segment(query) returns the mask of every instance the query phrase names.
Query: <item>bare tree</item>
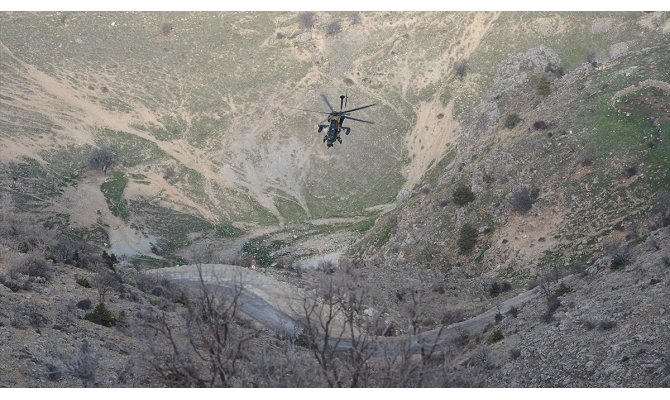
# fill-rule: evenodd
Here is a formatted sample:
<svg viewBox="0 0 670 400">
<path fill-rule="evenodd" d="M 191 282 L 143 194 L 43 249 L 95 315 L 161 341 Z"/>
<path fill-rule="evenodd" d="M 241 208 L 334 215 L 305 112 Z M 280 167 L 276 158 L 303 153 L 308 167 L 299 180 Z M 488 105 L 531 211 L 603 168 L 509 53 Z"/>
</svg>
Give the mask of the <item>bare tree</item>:
<svg viewBox="0 0 670 400">
<path fill-rule="evenodd" d="M 330 387 L 342 387 L 341 372 L 342 366 L 337 356 L 337 350 L 343 340 L 346 328 L 342 320 L 338 319 L 342 310 L 339 300 L 340 294 L 333 277 L 328 277 L 321 288 L 319 296 L 312 298 L 304 299 L 303 306 L 304 328 L 302 334 L 307 346 L 320 366 L 320 372 Z"/>
<path fill-rule="evenodd" d="M 231 293 L 220 292 L 204 279 L 201 266 L 197 264 L 198 281 L 195 297 L 188 300 L 184 324 L 180 326 L 171 321 L 165 313 L 159 316 L 149 325 L 169 346 L 167 353 L 154 349 L 154 357 L 151 364 L 165 382 L 174 386 L 197 387 L 232 387 L 238 373 L 238 364 L 246 350 L 246 343 L 255 336 L 246 332 L 236 322 L 240 298 L 244 287 L 241 281 L 236 283 Z"/>
<path fill-rule="evenodd" d="M 88 161 L 88 165 L 91 169 L 95 169 L 100 170 L 106 175 L 107 169 L 112 166 L 117 162 L 117 156 L 108 146 L 104 145 L 93 150 L 89 157 Z"/>
<path fill-rule="evenodd" d="M 104 304 L 105 300 L 105 295 L 111 290 L 118 291 L 122 287 L 121 280 L 116 274 L 107 270 L 100 270 L 92 279 L 92 286 L 98 291 L 99 297 L 99 302 Z"/>
<path fill-rule="evenodd" d="M 80 346 L 70 358 L 63 361 L 68 371 L 73 375 L 80 378 L 85 387 L 90 387 L 95 385 L 95 373 L 98 366 L 97 358 L 90 346 L 87 340 L 83 340 Z"/>
</svg>

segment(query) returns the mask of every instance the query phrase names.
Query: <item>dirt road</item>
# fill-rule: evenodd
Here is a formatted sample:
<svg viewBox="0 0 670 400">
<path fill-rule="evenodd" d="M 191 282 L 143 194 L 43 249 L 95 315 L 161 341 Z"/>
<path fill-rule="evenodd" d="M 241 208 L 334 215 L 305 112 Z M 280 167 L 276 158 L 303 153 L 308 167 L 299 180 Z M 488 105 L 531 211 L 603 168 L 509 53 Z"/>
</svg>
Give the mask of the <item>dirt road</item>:
<svg viewBox="0 0 670 400">
<path fill-rule="evenodd" d="M 238 286 L 242 286 L 240 297 L 240 309 L 247 316 L 267 328 L 286 336 L 296 336 L 300 333 L 303 319 L 301 313 L 306 294 L 301 290 L 256 271 L 237 266 L 220 264 L 201 264 L 203 281 L 220 290 L 220 294 L 232 296 Z M 494 324 L 496 313 L 506 314 L 512 307 L 519 307 L 527 302 L 540 296 L 539 287 L 522 293 L 501 303 L 499 308 L 491 309 L 470 319 L 444 327 L 413 335 L 377 338 L 377 355 L 395 356 L 405 353 L 415 354 L 420 352 L 422 347 L 446 347 L 457 337 L 464 332 L 472 334 L 484 331 L 489 324 Z M 199 285 L 200 279 L 197 266 L 193 265 L 156 269 L 149 272 L 192 287 Z M 337 351 L 345 351 L 351 348 L 351 339 L 343 338 L 335 344 Z"/>
</svg>

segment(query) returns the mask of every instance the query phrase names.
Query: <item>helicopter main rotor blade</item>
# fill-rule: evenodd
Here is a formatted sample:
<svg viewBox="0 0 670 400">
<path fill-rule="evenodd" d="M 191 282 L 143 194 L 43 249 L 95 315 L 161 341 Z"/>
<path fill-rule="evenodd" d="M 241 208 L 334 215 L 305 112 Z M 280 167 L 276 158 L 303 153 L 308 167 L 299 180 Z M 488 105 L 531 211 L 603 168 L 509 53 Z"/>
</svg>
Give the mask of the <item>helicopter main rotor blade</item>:
<svg viewBox="0 0 670 400">
<path fill-rule="evenodd" d="M 370 124 L 374 124 L 374 122 L 360 119 L 348 116 L 346 116 L 346 119 L 350 120 L 359 121 L 357 122 L 362 122 Z"/>
<path fill-rule="evenodd" d="M 352 109 L 348 110 L 345 110 L 340 113 L 344 114 L 347 114 L 354 111 L 360 110 L 366 108 L 371 107 L 376 105 L 376 103 L 372 103 L 374 104 L 367 105 Z"/>
<path fill-rule="evenodd" d="M 331 113 L 320 111 L 311 110 L 307 109 L 299 108 L 289 106 L 285 106 L 292 109 L 299 110 L 303 111 L 316 113 L 330 115 Z"/>
<path fill-rule="evenodd" d="M 324 94 L 321 94 L 321 96 L 323 100 L 326 104 L 329 107 L 330 111 L 334 113 L 335 111 L 331 104 L 330 103 L 327 98 Z"/>
</svg>

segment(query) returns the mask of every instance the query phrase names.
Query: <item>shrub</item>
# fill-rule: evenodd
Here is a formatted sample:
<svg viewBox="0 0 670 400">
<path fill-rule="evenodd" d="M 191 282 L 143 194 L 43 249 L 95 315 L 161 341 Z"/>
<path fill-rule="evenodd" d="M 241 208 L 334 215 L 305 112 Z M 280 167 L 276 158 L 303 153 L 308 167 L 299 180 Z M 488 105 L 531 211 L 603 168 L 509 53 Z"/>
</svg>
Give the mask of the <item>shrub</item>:
<svg viewBox="0 0 670 400">
<path fill-rule="evenodd" d="M 589 49 L 587 52 L 587 57 L 586 55 L 587 62 L 591 64 L 594 67 L 598 66 L 597 65 L 596 57 L 596 53 L 595 49 Z"/>
<path fill-rule="evenodd" d="M 595 325 L 592 321 L 588 320 L 583 320 L 582 322 L 586 330 L 590 331 L 594 329 L 595 327 Z"/>
<path fill-rule="evenodd" d="M 455 63 L 454 68 L 455 72 L 457 76 L 462 77 L 466 76 L 468 67 L 468 61 L 464 59 L 460 59 Z"/>
<path fill-rule="evenodd" d="M 361 23 L 361 17 L 359 13 L 355 12 L 349 16 L 349 21 L 351 25 L 356 25 Z"/>
<path fill-rule="evenodd" d="M 494 318 L 496 323 L 498 323 L 502 321 L 503 317 L 504 316 L 500 313 L 497 313 Z"/>
<path fill-rule="evenodd" d="M 501 330 L 497 329 L 499 330 L 495 330 L 491 335 L 488 340 L 491 343 L 495 343 L 500 341 L 504 339 L 504 336 Z"/>
<path fill-rule="evenodd" d="M 632 260 L 632 250 L 630 246 L 622 244 L 617 245 L 613 244 L 605 247 L 605 252 L 612 257 L 610 268 L 615 271 L 620 269 L 629 264 Z"/>
<path fill-rule="evenodd" d="M 551 296 L 547 298 L 547 308 L 546 312 L 542 315 L 541 319 L 543 322 L 548 323 L 552 320 L 553 315 L 558 308 L 561 304 L 560 300 L 555 296 Z"/>
<path fill-rule="evenodd" d="M 573 274 L 577 274 L 583 276 L 586 274 L 586 267 L 583 263 L 579 262 L 577 262 L 572 266 L 571 271 Z"/>
<path fill-rule="evenodd" d="M 78 278 L 76 279 L 76 283 L 83 287 L 87 288 L 91 288 L 91 285 L 87 278 L 83 277 L 84 278 Z"/>
<path fill-rule="evenodd" d="M 604 320 L 599 322 L 598 327 L 599 330 L 603 330 L 604 331 L 609 330 L 615 327 L 616 325 L 617 324 L 613 321 L 609 320 Z"/>
<path fill-rule="evenodd" d="M 509 309 L 508 314 L 512 316 L 513 318 L 517 318 L 518 314 L 518 308 L 514 306 Z"/>
<path fill-rule="evenodd" d="M 496 282 L 493 282 L 489 288 L 489 293 L 492 297 L 496 297 L 497 296 L 501 293 L 501 289 L 499 284 L 496 280 Z"/>
<path fill-rule="evenodd" d="M 466 223 L 461 227 L 459 235 L 458 244 L 461 253 L 468 253 L 475 247 L 477 238 L 477 230 L 470 224 Z"/>
<path fill-rule="evenodd" d="M 92 307 L 92 301 L 89 299 L 85 299 L 78 302 L 77 301 L 76 307 L 82 310 L 90 310 Z"/>
<path fill-rule="evenodd" d="M 455 189 L 453 193 L 453 199 L 455 204 L 459 206 L 463 206 L 475 200 L 475 196 L 470 187 L 464 184 L 459 184 Z"/>
<path fill-rule="evenodd" d="M 118 263 L 118 259 L 116 257 L 114 253 L 109 254 L 104 250 L 103 249 L 102 256 L 102 257 L 105 262 L 110 269 L 114 264 Z"/>
<path fill-rule="evenodd" d="M 85 315 L 84 319 L 103 326 L 110 327 L 116 325 L 117 321 L 116 319 L 109 309 L 103 303 L 99 303 L 92 312 Z"/>
<path fill-rule="evenodd" d="M 521 354 L 521 350 L 517 348 L 515 348 L 510 350 L 510 354 L 512 358 L 513 359 L 515 360 L 519 358 Z"/>
<path fill-rule="evenodd" d="M 558 64 L 550 63 L 545 68 L 545 72 L 551 73 L 552 74 L 558 77 L 562 77 L 566 74 L 565 73 L 564 69 L 559 65 Z"/>
<path fill-rule="evenodd" d="M 555 296 L 559 297 L 565 294 L 572 292 L 572 289 L 564 284 L 565 283 L 561 282 L 558 289 L 556 290 L 555 295 Z"/>
<path fill-rule="evenodd" d="M 531 189 L 524 187 L 511 194 L 509 201 L 514 211 L 520 214 L 525 214 L 531 209 L 533 205 L 537 200 L 539 196 L 539 189 Z"/>
<path fill-rule="evenodd" d="M 107 169 L 115 164 L 117 160 L 116 154 L 107 146 L 103 145 L 103 146 L 93 150 L 89 156 L 88 161 L 88 166 L 92 169 L 101 170 L 106 176 Z"/>
<path fill-rule="evenodd" d="M 551 92 L 551 88 L 550 83 L 548 78 L 544 73 L 540 78 L 537 85 L 537 93 L 543 96 L 547 96 L 552 93 Z"/>
<path fill-rule="evenodd" d="M 587 167 L 593 164 L 593 152 L 590 150 L 585 150 L 580 154 L 579 161 L 580 165 L 584 167 Z"/>
<path fill-rule="evenodd" d="M 304 29 L 308 29 L 313 27 L 314 23 L 315 13 L 313 12 L 302 12 L 298 15 L 298 19 L 300 27 Z"/>
<path fill-rule="evenodd" d="M 326 31 L 328 35 L 335 35 L 341 32 L 341 25 L 339 20 L 334 20 L 336 21 L 333 21 L 327 26 Z"/>
<path fill-rule="evenodd" d="M 496 281 L 494 282 L 493 282 L 489 288 L 489 294 L 493 297 L 497 297 L 500 293 L 505 292 L 511 290 L 511 285 L 508 281 L 503 281 L 501 285 Z"/>
<path fill-rule="evenodd" d="M 19 274 L 27 275 L 32 280 L 39 278 L 47 281 L 50 277 L 50 273 L 49 268 L 45 260 L 32 256 L 27 256 L 17 261 L 10 269 L 10 277 L 17 279 Z"/>
<path fill-rule="evenodd" d="M 47 364 L 46 369 L 47 367 L 47 378 L 51 381 L 58 381 L 62 379 L 63 374 L 60 368 L 52 364 Z"/>
<path fill-rule="evenodd" d="M 165 168 L 163 176 L 164 179 L 169 181 L 170 180 L 176 176 L 176 172 L 174 166 L 170 165 Z"/>
<path fill-rule="evenodd" d="M 625 167 L 623 171 L 623 175 L 627 178 L 631 178 L 633 176 L 637 174 L 637 167 L 634 165 L 629 165 Z"/>
<path fill-rule="evenodd" d="M 544 130 L 548 128 L 549 126 L 545 121 L 541 120 L 540 120 L 533 123 L 533 128 L 536 130 Z"/>
<path fill-rule="evenodd" d="M 160 27 L 161 34 L 166 36 L 167 35 L 168 35 L 173 31 L 174 27 L 174 25 L 170 22 L 163 22 Z"/>
<path fill-rule="evenodd" d="M 509 129 L 513 129 L 518 123 L 522 121 L 521 117 L 517 114 L 516 113 L 512 113 L 507 116 L 504 123 L 504 127 Z"/>
<path fill-rule="evenodd" d="M 449 310 L 445 311 L 440 322 L 444 325 L 448 325 L 459 322 L 464 321 L 466 317 L 464 311 L 460 309 Z"/>
<path fill-rule="evenodd" d="M 664 256 L 663 255 L 662 260 L 663 262 L 666 267 L 670 267 L 670 256 L 666 256 L 668 255 Z"/>
<path fill-rule="evenodd" d="M 18 282 L 10 277 L 8 277 L 3 275 L 1 276 L 0 277 L 0 283 L 9 289 L 13 292 L 17 292 L 23 288 L 26 289 L 30 286 L 28 282 L 25 283 L 28 285 L 22 285 Z"/>
<path fill-rule="evenodd" d="M 460 329 L 462 328 L 458 328 L 456 333 L 457 333 L 453 340 L 454 344 L 459 347 L 463 347 L 469 343 L 471 338 L 470 339 L 470 335 L 467 331 Z"/>
</svg>

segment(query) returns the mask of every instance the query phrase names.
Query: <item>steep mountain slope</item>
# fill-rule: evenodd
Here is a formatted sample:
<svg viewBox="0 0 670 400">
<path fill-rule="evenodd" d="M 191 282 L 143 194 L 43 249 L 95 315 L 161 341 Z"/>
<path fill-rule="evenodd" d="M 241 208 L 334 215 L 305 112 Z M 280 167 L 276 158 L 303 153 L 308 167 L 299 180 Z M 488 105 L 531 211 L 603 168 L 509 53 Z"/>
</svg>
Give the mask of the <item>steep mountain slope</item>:
<svg viewBox="0 0 670 400">
<path fill-rule="evenodd" d="M 543 45 L 511 56 L 500 64 L 490 90 L 482 102 L 464 115 L 458 150 L 449 154 L 414 189 L 398 196 L 398 208 L 380 219 L 372 231 L 349 253 L 355 264 L 363 263 L 393 270 L 382 282 L 388 282 L 387 294 L 391 299 L 406 279 L 414 278 L 418 270 L 428 267 L 433 276 L 429 280 L 443 280 L 447 293 L 440 301 L 451 309 L 476 310 L 480 301 L 489 304 L 487 291 L 492 283 L 506 281 L 518 291 L 555 267 L 565 272 L 578 263 L 589 264 L 602 255 L 604 249 L 644 238 L 649 230 L 667 224 L 669 179 L 668 125 L 658 121 L 668 119 L 668 36 L 662 33 L 661 39 L 612 45 L 607 54 L 569 70 L 558 67 L 564 64 L 554 49 Z M 539 94 L 541 76 L 548 77 L 549 93 Z M 382 274 L 370 269 L 376 280 Z"/>
</svg>

